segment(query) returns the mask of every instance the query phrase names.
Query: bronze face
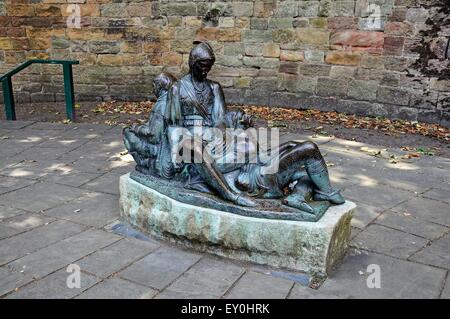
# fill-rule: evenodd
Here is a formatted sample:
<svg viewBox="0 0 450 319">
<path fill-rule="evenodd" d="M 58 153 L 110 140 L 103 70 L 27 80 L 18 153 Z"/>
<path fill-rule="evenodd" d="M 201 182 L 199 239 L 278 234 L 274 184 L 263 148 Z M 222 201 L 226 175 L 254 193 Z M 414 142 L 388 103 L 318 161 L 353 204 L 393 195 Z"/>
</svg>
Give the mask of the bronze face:
<svg viewBox="0 0 450 319">
<path fill-rule="evenodd" d="M 214 61 L 213 61 L 209 59 L 204 59 L 206 60 L 200 60 L 195 63 L 194 62 L 192 73 L 196 80 L 201 81 L 206 80 L 207 76 L 213 65 Z"/>
</svg>

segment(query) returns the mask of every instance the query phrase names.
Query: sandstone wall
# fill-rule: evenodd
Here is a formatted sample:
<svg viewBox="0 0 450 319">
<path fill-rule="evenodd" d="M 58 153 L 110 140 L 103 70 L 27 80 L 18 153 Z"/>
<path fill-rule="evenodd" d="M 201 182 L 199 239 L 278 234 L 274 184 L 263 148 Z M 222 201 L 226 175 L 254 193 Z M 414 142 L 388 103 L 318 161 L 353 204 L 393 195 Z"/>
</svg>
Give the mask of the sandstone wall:
<svg viewBox="0 0 450 319">
<path fill-rule="evenodd" d="M 74 67 L 75 88 L 77 100 L 140 100 L 152 97 L 151 77 L 164 70 L 179 76 L 187 69 L 188 53 L 194 40 L 207 40 L 216 50 L 217 62 L 211 73 L 211 77 L 221 82 L 228 102 L 302 108 L 314 108 L 366 115 L 434 122 L 448 126 L 450 115 L 450 80 L 448 43 L 450 35 L 449 8 L 448 0 L 331 0 L 309 1 L 278 0 L 204 1 L 163 0 L 155 1 L 133 0 L 0 0 L 0 72 L 3 73 L 20 63 L 30 58 L 77 59 L 81 64 Z M 36 66 L 13 78 L 18 102 L 63 100 L 62 71 L 56 66 Z M 80 13 L 80 28 L 75 28 L 77 9 Z"/>
</svg>

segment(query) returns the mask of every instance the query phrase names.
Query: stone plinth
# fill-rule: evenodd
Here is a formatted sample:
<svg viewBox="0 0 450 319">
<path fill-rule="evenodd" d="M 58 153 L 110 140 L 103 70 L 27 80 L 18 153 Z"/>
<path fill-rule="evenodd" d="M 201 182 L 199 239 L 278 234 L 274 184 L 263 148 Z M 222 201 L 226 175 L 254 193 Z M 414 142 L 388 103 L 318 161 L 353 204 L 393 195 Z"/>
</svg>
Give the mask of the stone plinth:
<svg viewBox="0 0 450 319">
<path fill-rule="evenodd" d="M 203 252 L 207 252 L 234 259 L 247 261 L 306 272 L 314 276 L 326 276 L 336 265 L 344 255 L 348 245 L 351 230 L 350 223 L 355 204 L 348 201 L 341 205 L 330 207 L 323 217 L 317 222 L 294 221 L 257 218 L 244 216 L 222 211 L 182 203 L 158 192 L 133 180 L 127 174 L 120 177 L 120 203 L 121 215 L 126 221 L 142 230 L 155 236 L 186 245 Z"/>
</svg>

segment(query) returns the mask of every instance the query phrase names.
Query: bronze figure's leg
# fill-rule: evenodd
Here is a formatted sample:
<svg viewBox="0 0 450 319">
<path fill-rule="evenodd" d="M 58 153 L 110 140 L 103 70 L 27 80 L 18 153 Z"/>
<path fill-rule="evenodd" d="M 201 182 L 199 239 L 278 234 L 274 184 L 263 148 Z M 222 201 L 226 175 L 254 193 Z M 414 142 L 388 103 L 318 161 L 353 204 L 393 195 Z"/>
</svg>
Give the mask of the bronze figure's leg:
<svg viewBox="0 0 450 319">
<path fill-rule="evenodd" d="M 279 166 L 278 180 L 280 187 L 284 187 L 293 181 L 292 177 L 296 175 L 296 172 L 304 166 L 309 177 L 316 188 L 314 199 L 317 200 L 327 200 L 334 204 L 341 204 L 345 202 L 339 191 L 333 189 L 331 185 L 326 164 L 316 144 L 311 142 L 306 142 L 300 143 L 294 142 L 290 142 L 286 145 L 282 145 L 282 151 L 280 155 Z"/>
<path fill-rule="evenodd" d="M 231 190 L 226 181 L 222 173 L 218 169 L 214 163 L 214 161 L 207 152 L 203 152 L 203 146 L 199 145 L 193 146 L 194 158 L 202 158 L 202 162 L 194 164 L 196 167 L 200 175 L 206 182 L 209 185 L 221 196 L 225 199 L 229 200 L 236 204 L 243 206 L 247 206 L 251 207 L 256 206 L 256 203 L 244 195 L 242 194 L 238 194 Z"/>
</svg>

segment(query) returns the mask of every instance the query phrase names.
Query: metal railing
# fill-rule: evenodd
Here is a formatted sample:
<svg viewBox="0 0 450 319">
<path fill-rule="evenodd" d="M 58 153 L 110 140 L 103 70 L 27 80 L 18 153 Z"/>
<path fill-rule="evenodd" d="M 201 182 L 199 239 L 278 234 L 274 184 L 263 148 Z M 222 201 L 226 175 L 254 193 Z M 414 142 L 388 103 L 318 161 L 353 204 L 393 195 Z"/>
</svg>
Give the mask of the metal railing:
<svg viewBox="0 0 450 319">
<path fill-rule="evenodd" d="M 73 76 L 72 65 L 79 64 L 79 61 L 61 60 L 44 60 L 34 59 L 23 63 L 7 73 L 0 77 L 0 81 L 2 82 L 5 111 L 7 120 L 16 120 L 14 96 L 12 84 L 12 76 L 33 64 L 61 64 L 63 67 L 64 85 L 65 99 L 67 118 L 73 121 L 75 120 L 74 95 L 73 82 Z"/>
</svg>

